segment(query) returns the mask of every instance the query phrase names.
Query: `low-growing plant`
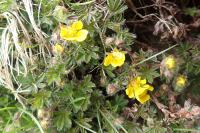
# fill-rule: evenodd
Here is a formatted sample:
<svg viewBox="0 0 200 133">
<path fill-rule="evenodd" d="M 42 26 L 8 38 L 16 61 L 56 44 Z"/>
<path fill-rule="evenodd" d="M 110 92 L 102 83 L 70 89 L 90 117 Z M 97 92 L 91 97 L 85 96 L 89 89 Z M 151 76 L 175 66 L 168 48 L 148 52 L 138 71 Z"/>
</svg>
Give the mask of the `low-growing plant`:
<svg viewBox="0 0 200 133">
<path fill-rule="evenodd" d="M 134 41 L 136 37 L 126 26 L 124 16 L 124 12 L 127 8 L 124 1 L 120 0 L 94 1 L 96 0 L 75 2 L 70 0 L 58 0 L 12 1 L 2 0 L 0 10 L 0 32 L 1 36 L 0 51 L 0 131 L 12 133 L 29 132 L 47 132 L 51 133 L 56 132 L 82 133 L 89 132 L 95 133 L 100 132 L 115 133 L 140 133 L 144 132 L 161 133 L 173 131 L 178 131 L 185 128 L 184 125 L 189 116 L 183 116 L 179 110 L 187 108 L 175 108 L 178 104 L 182 105 L 185 100 L 184 98 L 176 103 L 175 97 L 184 97 L 187 91 L 199 95 L 200 91 L 198 91 L 200 70 L 199 56 L 200 50 L 198 46 L 193 47 L 185 43 L 180 43 L 173 45 L 159 52 L 155 52 L 150 50 L 134 50 Z M 200 114 L 190 113 L 184 110 L 192 118 Z M 195 106 L 196 112 L 200 110 L 199 106 Z M 197 131 L 197 129 L 191 129 L 191 131 Z M 188 10 L 189 14 L 194 15 Z M 189 108 L 194 111 L 192 106 Z"/>
</svg>

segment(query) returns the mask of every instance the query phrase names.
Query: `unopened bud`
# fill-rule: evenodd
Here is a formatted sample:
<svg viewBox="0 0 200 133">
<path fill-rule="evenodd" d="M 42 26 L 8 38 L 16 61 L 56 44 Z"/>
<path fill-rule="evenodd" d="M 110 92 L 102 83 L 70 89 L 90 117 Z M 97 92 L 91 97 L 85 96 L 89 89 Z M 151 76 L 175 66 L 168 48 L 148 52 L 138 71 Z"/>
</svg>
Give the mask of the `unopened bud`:
<svg viewBox="0 0 200 133">
<path fill-rule="evenodd" d="M 55 44 L 55 46 L 53 46 L 53 52 L 56 54 L 62 54 L 64 51 L 64 47 L 63 46 L 59 44 Z"/>
<path fill-rule="evenodd" d="M 106 78 L 104 76 L 100 78 L 100 85 L 101 87 L 105 87 L 106 85 Z"/>
<path fill-rule="evenodd" d="M 175 91 L 180 92 L 185 88 L 187 83 L 187 79 L 185 75 L 179 75 L 175 80 L 173 84 L 174 88 Z"/>
<path fill-rule="evenodd" d="M 118 117 L 120 118 L 116 118 L 114 121 L 114 125 L 119 126 L 123 124 L 124 122 L 124 118 L 122 117 Z"/>
<path fill-rule="evenodd" d="M 40 121 L 40 123 L 42 128 L 46 129 L 50 126 L 51 122 L 50 120 L 44 120 Z"/>
<path fill-rule="evenodd" d="M 115 41 L 115 45 L 118 47 L 119 47 L 123 46 L 124 42 L 122 39 L 118 39 L 118 37 Z"/>
<path fill-rule="evenodd" d="M 112 37 L 106 37 L 105 42 L 106 46 L 107 45 L 111 44 L 114 40 L 114 38 Z"/>
<path fill-rule="evenodd" d="M 51 118 L 51 110 L 46 108 L 44 109 L 39 109 L 37 113 L 38 118 L 41 120 L 47 120 Z"/>
<path fill-rule="evenodd" d="M 160 71 L 161 75 L 164 75 L 167 79 L 169 82 L 173 77 L 174 75 L 177 70 L 177 68 L 178 68 L 176 63 L 177 63 L 175 58 L 173 58 L 175 57 L 171 55 L 169 56 L 164 59 L 163 60 L 161 63 L 160 67 Z"/>
<path fill-rule="evenodd" d="M 117 87 L 113 84 L 108 84 L 107 89 L 107 93 L 108 95 L 112 95 L 116 93 L 117 89 Z"/>
<path fill-rule="evenodd" d="M 164 64 L 166 68 L 171 69 L 175 68 L 176 64 L 176 60 L 175 60 L 174 56 L 171 55 L 167 57 L 164 59 Z"/>
</svg>

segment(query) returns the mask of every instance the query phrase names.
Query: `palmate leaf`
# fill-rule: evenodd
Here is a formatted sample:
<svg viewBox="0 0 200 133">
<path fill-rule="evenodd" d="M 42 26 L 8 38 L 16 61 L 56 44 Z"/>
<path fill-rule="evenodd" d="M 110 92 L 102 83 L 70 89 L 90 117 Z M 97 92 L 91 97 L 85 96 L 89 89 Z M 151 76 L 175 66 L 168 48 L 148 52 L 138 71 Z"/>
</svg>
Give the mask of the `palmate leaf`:
<svg viewBox="0 0 200 133">
<path fill-rule="evenodd" d="M 193 8 L 186 8 L 184 11 L 186 15 L 189 15 L 193 17 L 197 14 L 198 10 L 196 7 L 191 7 Z"/>
<path fill-rule="evenodd" d="M 0 14 L 1 12 L 5 12 L 8 11 L 15 3 L 16 5 L 15 1 L 11 0 L 3 0 L 1 1 L 0 2 L 0 6 L 1 4 L 0 9 Z"/>
<path fill-rule="evenodd" d="M 152 127 L 143 127 L 143 131 L 145 132 L 152 133 L 166 133 L 167 132 L 167 128 L 157 125 L 158 126 Z"/>
<path fill-rule="evenodd" d="M 111 102 L 112 106 L 112 110 L 116 112 L 118 112 L 122 110 L 128 103 L 128 100 L 124 98 L 124 96 L 119 95 L 121 96 L 117 95 L 115 97 Z"/>
<path fill-rule="evenodd" d="M 64 74 L 65 68 L 64 64 L 60 64 L 58 65 L 51 68 L 50 67 L 46 74 L 48 84 L 50 85 L 51 83 L 57 80 L 60 80 L 60 77 L 63 72 Z"/>
<path fill-rule="evenodd" d="M 107 0 L 108 8 L 110 11 L 111 12 L 115 15 L 118 14 L 123 13 L 127 8 L 127 6 L 123 5 L 123 1 L 121 0 Z"/>
<path fill-rule="evenodd" d="M 80 84 L 78 88 L 79 88 L 85 91 L 91 92 L 92 90 L 91 89 L 95 87 L 95 85 L 91 80 L 91 75 L 88 75 L 84 77 L 84 79 Z"/>
<path fill-rule="evenodd" d="M 30 103 L 32 104 L 32 108 L 34 109 L 38 109 L 43 107 L 44 104 L 48 99 L 51 95 L 51 93 L 52 92 L 43 90 L 35 94 L 33 94 L 34 98 L 30 99 L 29 102 Z"/>
<path fill-rule="evenodd" d="M 65 128 L 68 129 L 72 126 L 72 122 L 70 116 L 71 112 L 69 111 L 61 110 L 63 111 L 56 112 L 54 121 L 56 126 L 59 131 Z"/>
<path fill-rule="evenodd" d="M 161 75 L 156 71 L 156 68 L 149 68 L 144 66 L 142 67 L 141 67 L 139 71 L 142 78 L 146 78 L 149 83 L 152 83 L 154 79 L 155 78 Z"/>
</svg>

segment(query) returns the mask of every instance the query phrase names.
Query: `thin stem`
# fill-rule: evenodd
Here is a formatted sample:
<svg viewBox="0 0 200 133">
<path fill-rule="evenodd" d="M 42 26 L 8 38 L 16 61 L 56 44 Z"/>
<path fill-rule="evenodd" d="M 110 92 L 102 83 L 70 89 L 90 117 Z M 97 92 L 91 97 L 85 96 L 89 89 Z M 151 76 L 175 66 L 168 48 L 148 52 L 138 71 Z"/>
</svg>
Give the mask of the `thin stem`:
<svg viewBox="0 0 200 133">
<path fill-rule="evenodd" d="M 32 118 L 32 119 L 38 127 L 41 133 L 45 133 L 41 126 L 39 122 L 36 118 L 35 116 L 34 116 L 29 112 L 21 108 L 18 108 L 18 109 L 26 114 Z"/>
<path fill-rule="evenodd" d="M 141 64 L 152 59 L 153 58 L 154 58 L 166 52 L 179 45 L 180 44 L 175 44 L 177 45 L 174 45 L 156 54 L 148 58 L 143 60 L 136 64 L 135 64 L 132 66 L 130 67 L 132 68 Z"/>
<path fill-rule="evenodd" d="M 76 124 L 89 131 L 93 133 L 98 133 L 96 131 L 92 130 L 85 126 L 76 121 L 75 122 Z"/>
<path fill-rule="evenodd" d="M 192 129 L 180 128 L 173 128 L 174 131 L 178 131 L 187 132 L 198 132 L 196 133 L 200 132 L 200 130 L 196 129 Z"/>
<path fill-rule="evenodd" d="M 120 133 L 118 131 L 112 123 L 107 117 L 100 109 L 99 111 L 104 118 L 106 120 L 116 133 Z"/>
</svg>

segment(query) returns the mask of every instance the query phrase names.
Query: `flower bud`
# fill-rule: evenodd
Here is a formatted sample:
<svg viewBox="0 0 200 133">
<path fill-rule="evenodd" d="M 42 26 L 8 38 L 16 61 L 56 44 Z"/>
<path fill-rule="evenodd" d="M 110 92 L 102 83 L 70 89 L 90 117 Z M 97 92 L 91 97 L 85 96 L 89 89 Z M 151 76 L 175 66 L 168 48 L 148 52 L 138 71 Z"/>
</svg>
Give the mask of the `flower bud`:
<svg viewBox="0 0 200 133">
<path fill-rule="evenodd" d="M 106 85 L 106 81 L 107 83 L 106 78 L 107 77 L 102 76 L 100 79 L 100 85 L 101 87 L 105 87 Z"/>
<path fill-rule="evenodd" d="M 50 126 L 51 122 L 50 120 L 44 120 L 40 121 L 40 123 L 42 128 L 46 129 Z"/>
<path fill-rule="evenodd" d="M 112 37 L 106 37 L 105 42 L 106 46 L 107 45 L 111 44 L 114 40 L 114 38 Z"/>
<path fill-rule="evenodd" d="M 53 47 L 53 52 L 56 54 L 62 54 L 64 51 L 64 47 L 63 46 L 59 44 L 55 44 Z"/>
<path fill-rule="evenodd" d="M 116 118 L 114 121 L 114 125 L 119 126 L 123 124 L 124 122 L 124 118 L 122 117 L 118 117 L 120 118 Z"/>
<path fill-rule="evenodd" d="M 37 113 L 38 118 L 41 120 L 47 120 L 51 118 L 51 113 L 50 109 L 44 108 L 46 109 L 39 109 Z"/>
<path fill-rule="evenodd" d="M 116 93 L 117 89 L 116 85 L 112 84 L 108 84 L 107 89 L 107 93 L 108 95 L 112 95 Z"/>
<path fill-rule="evenodd" d="M 160 67 L 160 71 L 161 75 L 162 75 L 167 78 L 167 81 L 170 81 L 173 77 L 176 71 L 177 71 L 176 58 L 175 60 L 174 56 L 171 55 L 162 60 Z"/>
<path fill-rule="evenodd" d="M 40 109 L 37 111 L 37 115 L 39 119 L 42 119 L 45 113 L 45 110 L 44 109 Z"/>
<path fill-rule="evenodd" d="M 180 92 L 186 87 L 187 83 L 187 77 L 184 75 L 180 75 L 174 80 L 173 85 L 175 91 Z"/>
<path fill-rule="evenodd" d="M 124 43 L 125 42 L 121 39 L 119 39 L 117 38 L 114 43 L 116 43 L 114 44 L 118 47 L 122 47 Z"/>
<path fill-rule="evenodd" d="M 164 59 L 165 68 L 166 67 L 167 69 L 171 69 L 175 68 L 176 64 L 176 62 L 175 58 L 171 55 L 167 57 Z"/>
</svg>

